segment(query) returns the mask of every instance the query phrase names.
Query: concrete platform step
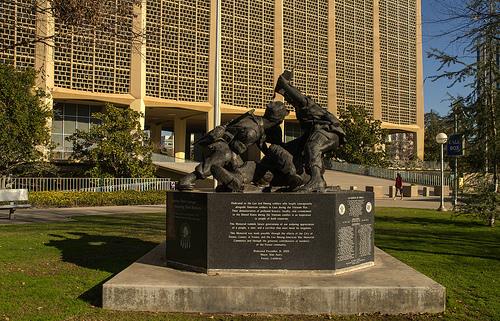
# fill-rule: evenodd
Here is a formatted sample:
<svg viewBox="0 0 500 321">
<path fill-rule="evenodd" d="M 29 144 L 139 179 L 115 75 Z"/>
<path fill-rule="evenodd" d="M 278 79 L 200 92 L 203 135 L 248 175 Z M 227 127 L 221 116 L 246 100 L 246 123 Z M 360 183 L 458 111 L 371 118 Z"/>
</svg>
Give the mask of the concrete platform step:
<svg viewBox="0 0 500 321">
<path fill-rule="evenodd" d="M 436 313 L 443 312 L 445 308 L 445 288 L 431 279 L 418 272 L 379 249 L 375 253 L 375 266 L 335 276 L 318 273 L 297 273 L 267 274 L 244 273 L 210 276 L 205 274 L 183 271 L 166 267 L 165 244 L 161 244 L 103 285 L 103 305 L 105 309 L 147 311 L 219 313 L 314 314 L 346 314 L 369 313 L 397 314 L 406 313 Z"/>
</svg>

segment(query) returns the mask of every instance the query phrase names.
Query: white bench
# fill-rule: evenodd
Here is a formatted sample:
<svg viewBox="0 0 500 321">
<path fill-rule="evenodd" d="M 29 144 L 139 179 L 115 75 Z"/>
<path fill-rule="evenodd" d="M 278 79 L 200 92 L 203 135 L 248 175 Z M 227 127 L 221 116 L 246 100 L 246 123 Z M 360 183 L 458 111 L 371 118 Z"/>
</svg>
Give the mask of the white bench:
<svg viewBox="0 0 500 321">
<path fill-rule="evenodd" d="M 5 189 L 0 191 L 0 202 L 9 202 L 9 204 L 4 205 L 0 205 L 0 210 L 9 210 L 9 221 L 13 217 L 15 210 L 19 208 L 29 208 L 32 206 L 29 204 L 18 204 L 18 202 L 28 202 L 28 189 Z"/>
</svg>

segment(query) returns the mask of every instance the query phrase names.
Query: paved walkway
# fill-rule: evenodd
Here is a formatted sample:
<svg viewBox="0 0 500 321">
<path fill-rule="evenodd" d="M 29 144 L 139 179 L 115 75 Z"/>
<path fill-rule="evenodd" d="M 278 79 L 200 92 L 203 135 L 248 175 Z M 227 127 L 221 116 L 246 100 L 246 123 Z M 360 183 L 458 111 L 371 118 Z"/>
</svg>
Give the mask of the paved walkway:
<svg viewBox="0 0 500 321">
<path fill-rule="evenodd" d="M 151 206 L 120 206 L 98 207 L 66 208 L 39 209 L 35 208 L 29 209 L 21 209 L 16 211 L 14 220 L 8 221 L 8 211 L 0 211 L 0 225 L 20 224 L 31 223 L 45 223 L 52 222 L 71 221 L 72 216 L 93 215 L 134 214 L 165 212 L 165 205 L 155 205 Z M 439 197 L 420 197 L 391 200 L 388 196 L 388 190 L 395 182 L 385 179 L 327 170 L 324 176 L 328 185 L 334 186 L 338 185 L 343 189 L 349 189 L 350 186 L 357 186 L 358 190 L 364 190 L 366 186 L 386 186 L 386 197 L 376 199 L 376 207 L 382 207 L 416 208 L 421 209 L 437 209 L 439 206 Z M 163 167 L 172 170 L 178 173 L 184 173 L 191 172 L 198 163 L 157 163 Z M 448 201 L 445 206 L 451 209 L 451 205 Z"/>
<path fill-rule="evenodd" d="M 385 179 L 341 172 L 330 170 L 326 170 L 324 176 L 328 185 L 335 186 L 339 185 L 342 189 L 349 189 L 350 186 L 357 186 L 359 190 L 364 190 L 366 186 L 387 186 L 387 190 L 386 193 L 388 193 L 388 187 L 394 184 L 394 181 Z M 155 164 L 167 170 L 173 171 L 177 173 L 187 173 L 192 172 L 198 163 L 192 162 L 183 163 L 165 162 L 155 162 Z"/>
<path fill-rule="evenodd" d="M 98 207 L 64 208 L 41 208 L 21 209 L 16 211 L 13 220 L 8 220 L 8 211 L 0 211 L 0 226 L 7 225 L 33 223 L 46 223 L 71 221 L 73 216 L 94 215 L 136 214 L 165 212 L 165 205 L 146 205 L 142 206 L 120 206 Z M 426 209 L 437 209 L 439 206 L 439 197 L 430 197 L 428 198 L 408 198 L 401 200 L 399 199 L 393 200 L 389 198 L 379 199 L 376 200 L 376 207 L 383 207 L 413 208 Z M 447 208 L 451 209 L 451 203 L 446 203 Z"/>
<path fill-rule="evenodd" d="M 0 212 L 0 225 L 21 224 L 37 222 L 35 223 L 43 223 L 58 222 L 71 221 L 73 216 L 94 215 L 134 214 L 156 213 L 165 211 L 165 205 L 142 205 L 138 206 L 117 206 L 95 207 L 60 208 L 42 208 L 20 209 L 15 211 L 14 219 L 10 220 L 8 218 L 8 211 L 4 210 Z"/>
</svg>

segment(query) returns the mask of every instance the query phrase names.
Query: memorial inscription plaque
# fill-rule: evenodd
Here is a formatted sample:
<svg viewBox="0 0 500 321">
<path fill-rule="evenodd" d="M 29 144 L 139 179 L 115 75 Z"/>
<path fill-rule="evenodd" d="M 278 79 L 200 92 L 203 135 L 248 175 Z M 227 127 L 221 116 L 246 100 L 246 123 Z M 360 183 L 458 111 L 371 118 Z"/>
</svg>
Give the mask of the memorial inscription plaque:
<svg viewBox="0 0 500 321">
<path fill-rule="evenodd" d="M 246 194 L 189 192 L 167 192 L 167 259 L 170 264 L 184 265 L 208 271 L 213 270 L 322 270 L 334 271 L 373 261 L 373 192 L 339 191 L 340 192 L 303 194 L 287 193 L 272 193 Z"/>
</svg>

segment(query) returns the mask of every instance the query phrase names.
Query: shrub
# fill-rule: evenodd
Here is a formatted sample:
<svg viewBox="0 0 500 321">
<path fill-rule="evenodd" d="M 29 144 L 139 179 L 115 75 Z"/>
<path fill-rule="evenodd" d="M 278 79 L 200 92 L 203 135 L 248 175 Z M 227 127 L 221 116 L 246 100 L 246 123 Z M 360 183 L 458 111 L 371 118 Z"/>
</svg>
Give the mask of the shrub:
<svg viewBox="0 0 500 321">
<path fill-rule="evenodd" d="M 494 187 L 491 182 L 490 175 L 485 175 L 481 173 L 469 175 L 464 181 L 463 192 L 460 199 L 460 202 L 456 210 L 456 215 L 466 215 L 480 218 L 491 226 L 493 227 L 496 220 L 500 219 L 500 193 L 494 191 Z"/>
<path fill-rule="evenodd" d="M 102 192 L 59 192 L 29 192 L 29 201 L 32 206 L 37 207 L 80 207 L 103 206 L 130 205 L 150 205 L 165 204 L 166 200 L 166 191 L 144 191 L 146 192 L 130 191 Z"/>
</svg>

